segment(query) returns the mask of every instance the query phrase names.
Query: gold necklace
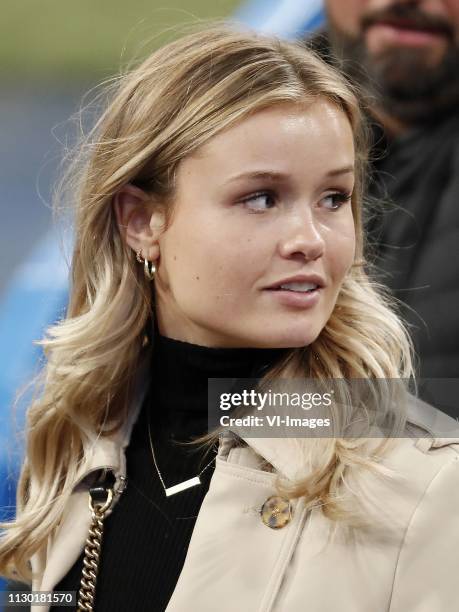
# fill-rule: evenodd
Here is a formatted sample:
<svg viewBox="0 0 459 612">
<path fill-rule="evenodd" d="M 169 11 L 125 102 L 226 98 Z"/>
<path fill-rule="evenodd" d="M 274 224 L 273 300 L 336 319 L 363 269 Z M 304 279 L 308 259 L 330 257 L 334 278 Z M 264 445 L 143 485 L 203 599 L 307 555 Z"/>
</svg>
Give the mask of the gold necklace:
<svg viewBox="0 0 459 612">
<path fill-rule="evenodd" d="M 205 470 L 215 461 L 215 457 L 195 476 L 187 480 L 177 484 L 170 487 L 166 487 L 158 466 L 155 455 L 154 450 L 151 433 L 150 424 L 150 414 L 148 411 L 148 431 L 150 446 L 155 467 L 160 480 L 166 495 L 166 496 L 170 496 L 192 487 L 195 486 L 200 485 L 201 483 L 200 477 Z M 218 451 L 214 448 L 215 452 Z"/>
</svg>

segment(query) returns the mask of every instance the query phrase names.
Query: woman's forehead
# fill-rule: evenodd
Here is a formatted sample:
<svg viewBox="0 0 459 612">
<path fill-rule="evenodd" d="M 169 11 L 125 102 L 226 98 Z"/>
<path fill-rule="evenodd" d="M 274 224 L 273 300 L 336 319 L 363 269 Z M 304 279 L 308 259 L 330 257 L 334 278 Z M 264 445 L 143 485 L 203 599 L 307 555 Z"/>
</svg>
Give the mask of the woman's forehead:
<svg viewBox="0 0 459 612">
<path fill-rule="evenodd" d="M 294 172 L 296 168 L 304 172 L 305 163 L 310 167 L 321 167 L 325 173 L 338 167 L 349 166 L 354 164 L 354 141 L 351 125 L 345 113 L 332 103 L 320 100 L 305 107 L 289 105 L 266 108 L 251 114 L 214 136 L 181 164 L 181 176 L 186 177 L 198 171 L 210 172 L 214 176 L 225 175 L 227 181 L 231 181 L 243 173 L 262 171 L 263 168 L 282 174 Z"/>
</svg>

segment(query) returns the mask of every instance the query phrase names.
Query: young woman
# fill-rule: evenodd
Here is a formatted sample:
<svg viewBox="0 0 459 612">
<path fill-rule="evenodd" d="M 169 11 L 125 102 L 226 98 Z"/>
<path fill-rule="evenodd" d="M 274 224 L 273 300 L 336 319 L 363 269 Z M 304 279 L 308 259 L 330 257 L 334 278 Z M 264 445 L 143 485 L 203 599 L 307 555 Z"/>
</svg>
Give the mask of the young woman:
<svg viewBox="0 0 459 612">
<path fill-rule="evenodd" d="M 65 179 L 75 203 L 75 241 L 69 311 L 42 342 L 48 356 L 42 393 L 28 411 L 27 452 L 19 485 L 17 520 L 5 525 L 0 547 L 0 574 L 31 582 L 34 591 L 78 591 L 78 610 L 256 611 L 449 612 L 457 607 L 456 571 L 459 566 L 459 439 L 440 439 L 423 424 L 419 410 L 412 426 L 400 403 L 384 407 L 393 431 L 403 433 L 389 444 L 370 437 L 248 437 L 207 432 L 207 387 L 209 378 L 326 379 L 409 379 L 412 375 L 409 340 L 389 301 L 366 273 L 361 215 L 367 140 L 358 99 L 348 83 L 303 46 L 216 24 L 165 46 L 119 80 L 102 116 Z M 330 410 L 334 427 L 341 432 L 368 408 L 359 404 Z M 177 443 L 198 438 L 209 443 L 190 449 Z M 31 609 L 59 610 L 59 604 L 49 604 Z"/>
</svg>

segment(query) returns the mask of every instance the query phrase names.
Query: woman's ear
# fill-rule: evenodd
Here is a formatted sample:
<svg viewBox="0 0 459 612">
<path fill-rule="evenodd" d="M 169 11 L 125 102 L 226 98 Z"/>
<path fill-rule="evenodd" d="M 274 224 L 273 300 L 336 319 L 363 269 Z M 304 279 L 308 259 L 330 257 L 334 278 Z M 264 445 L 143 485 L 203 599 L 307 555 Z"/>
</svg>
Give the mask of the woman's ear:
<svg viewBox="0 0 459 612">
<path fill-rule="evenodd" d="M 113 203 L 120 233 L 123 239 L 135 252 L 142 251 L 142 257 L 151 261 L 156 260 L 159 256 L 159 249 L 158 240 L 164 220 L 164 213 L 159 205 L 155 204 L 154 199 L 139 188 L 128 183 L 120 189 L 114 197 Z"/>
</svg>

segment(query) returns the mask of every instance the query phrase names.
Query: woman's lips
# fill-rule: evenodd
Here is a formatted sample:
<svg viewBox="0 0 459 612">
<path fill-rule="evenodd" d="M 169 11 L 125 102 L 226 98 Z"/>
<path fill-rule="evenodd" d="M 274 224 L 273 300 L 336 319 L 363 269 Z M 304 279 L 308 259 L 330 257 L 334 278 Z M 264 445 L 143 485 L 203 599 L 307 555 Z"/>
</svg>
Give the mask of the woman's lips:
<svg viewBox="0 0 459 612">
<path fill-rule="evenodd" d="M 298 308 L 309 308 L 315 305 L 320 298 L 323 287 L 319 287 L 313 290 L 305 292 L 281 289 L 264 289 L 283 305 Z"/>
<path fill-rule="evenodd" d="M 377 49 L 383 46 L 406 46 L 417 47 L 430 46 L 439 42 L 444 42 L 446 37 L 446 33 L 439 30 L 419 30 L 405 26 L 398 26 L 394 24 L 384 23 L 376 23 L 369 26 L 366 31 L 366 41 L 369 48 Z"/>
</svg>

